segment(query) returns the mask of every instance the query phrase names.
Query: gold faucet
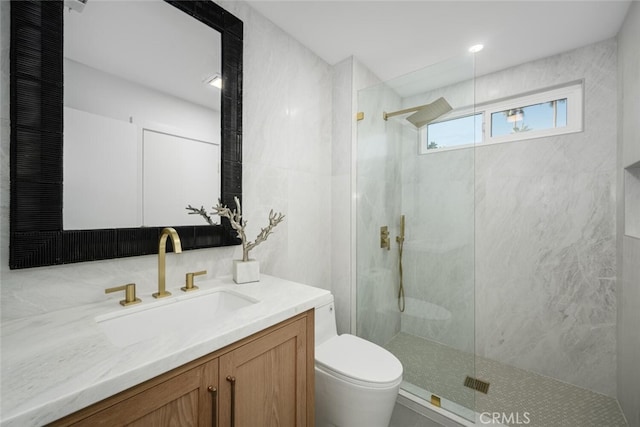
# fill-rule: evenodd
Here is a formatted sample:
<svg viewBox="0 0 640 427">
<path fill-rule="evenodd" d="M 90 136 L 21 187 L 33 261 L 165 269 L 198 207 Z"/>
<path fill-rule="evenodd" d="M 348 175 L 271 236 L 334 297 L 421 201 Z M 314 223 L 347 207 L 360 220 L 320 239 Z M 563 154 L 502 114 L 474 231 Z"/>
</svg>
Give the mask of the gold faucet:
<svg viewBox="0 0 640 427">
<path fill-rule="evenodd" d="M 171 237 L 175 254 L 183 252 L 182 251 L 180 239 L 177 232 L 174 228 L 164 228 L 161 233 L 159 241 L 158 258 L 158 292 L 151 295 L 156 298 L 163 298 L 171 295 L 171 293 L 166 291 L 166 264 L 165 260 L 166 256 L 166 245 L 167 237 Z"/>
</svg>

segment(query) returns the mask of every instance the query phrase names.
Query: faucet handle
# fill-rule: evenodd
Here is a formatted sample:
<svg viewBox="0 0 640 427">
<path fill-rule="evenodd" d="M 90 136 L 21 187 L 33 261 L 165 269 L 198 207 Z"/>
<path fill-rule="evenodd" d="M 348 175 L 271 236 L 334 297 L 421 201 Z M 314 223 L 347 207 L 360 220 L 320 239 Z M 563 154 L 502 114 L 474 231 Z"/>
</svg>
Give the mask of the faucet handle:
<svg viewBox="0 0 640 427">
<path fill-rule="evenodd" d="M 125 299 L 120 301 L 120 304 L 124 306 L 140 303 L 142 301 L 136 297 L 135 283 L 131 283 L 124 285 L 105 289 L 105 294 L 115 292 L 121 291 L 125 291 Z"/>
<path fill-rule="evenodd" d="M 185 279 L 186 283 L 184 287 L 181 287 L 181 290 L 185 292 L 196 290 L 198 289 L 198 287 L 194 285 L 194 276 L 198 276 L 206 274 L 207 273 L 206 269 L 201 271 L 195 272 L 191 272 L 186 274 Z"/>
</svg>

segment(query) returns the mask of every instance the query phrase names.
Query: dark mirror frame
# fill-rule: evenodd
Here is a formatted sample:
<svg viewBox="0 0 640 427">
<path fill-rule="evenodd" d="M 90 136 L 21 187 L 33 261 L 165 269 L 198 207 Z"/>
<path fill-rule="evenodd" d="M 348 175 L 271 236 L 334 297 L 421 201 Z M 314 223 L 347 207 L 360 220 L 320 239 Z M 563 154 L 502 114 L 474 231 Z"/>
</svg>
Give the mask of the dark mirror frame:
<svg viewBox="0 0 640 427">
<path fill-rule="evenodd" d="M 28 1 L 11 1 L 10 138 L 10 269 L 16 269 L 153 254 L 158 253 L 158 240 L 162 227 L 121 228 L 86 230 L 64 230 L 62 213 L 63 189 L 63 16 L 65 8 L 62 1 Z M 233 206 L 234 197 L 242 197 L 242 82 L 243 22 L 211 1 L 189 0 L 184 1 L 164 0 L 170 4 L 221 33 L 223 90 L 221 100 L 221 199 L 223 204 Z M 240 244 L 227 219 L 218 226 L 176 226 L 184 250 Z M 212 199 L 211 207 L 218 201 Z"/>
</svg>

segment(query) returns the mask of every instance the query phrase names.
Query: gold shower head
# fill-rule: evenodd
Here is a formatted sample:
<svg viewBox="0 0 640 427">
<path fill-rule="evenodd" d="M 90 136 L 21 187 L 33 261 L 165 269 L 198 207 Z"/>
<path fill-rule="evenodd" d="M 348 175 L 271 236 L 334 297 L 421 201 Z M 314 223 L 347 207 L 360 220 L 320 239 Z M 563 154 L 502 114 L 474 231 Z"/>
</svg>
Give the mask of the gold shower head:
<svg viewBox="0 0 640 427">
<path fill-rule="evenodd" d="M 435 120 L 444 114 L 452 110 L 452 107 L 442 96 L 435 101 L 429 104 L 424 105 L 401 110 L 390 113 L 383 113 L 384 120 L 386 120 L 390 117 L 413 112 L 415 113 L 407 117 L 408 121 L 418 128 L 419 128 Z"/>
<path fill-rule="evenodd" d="M 407 117 L 408 121 L 418 128 L 419 128 L 435 120 L 444 114 L 452 110 L 452 108 L 448 102 L 441 96 L 439 99 L 429 104 L 423 106 L 415 113 Z"/>
</svg>

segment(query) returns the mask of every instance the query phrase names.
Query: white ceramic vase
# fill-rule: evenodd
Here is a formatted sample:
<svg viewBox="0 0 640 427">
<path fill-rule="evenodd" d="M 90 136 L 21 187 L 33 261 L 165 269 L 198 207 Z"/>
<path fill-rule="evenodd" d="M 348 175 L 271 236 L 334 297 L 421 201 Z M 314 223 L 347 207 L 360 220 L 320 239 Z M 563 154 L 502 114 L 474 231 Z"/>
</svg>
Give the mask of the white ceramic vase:
<svg viewBox="0 0 640 427">
<path fill-rule="evenodd" d="M 253 282 L 258 282 L 260 278 L 259 261 L 253 259 L 248 260 L 250 261 L 233 260 L 233 279 L 235 283 L 239 284 Z"/>
</svg>

